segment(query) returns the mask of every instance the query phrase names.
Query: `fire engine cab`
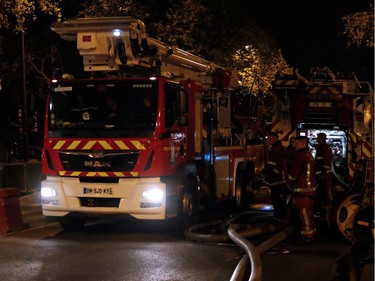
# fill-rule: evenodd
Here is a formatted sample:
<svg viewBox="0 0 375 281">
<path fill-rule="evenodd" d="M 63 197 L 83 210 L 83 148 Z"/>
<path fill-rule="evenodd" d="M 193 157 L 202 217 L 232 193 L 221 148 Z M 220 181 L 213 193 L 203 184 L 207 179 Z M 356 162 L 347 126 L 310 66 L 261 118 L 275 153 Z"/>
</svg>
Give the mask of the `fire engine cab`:
<svg viewBox="0 0 375 281">
<path fill-rule="evenodd" d="M 82 57 L 87 77 L 77 79 L 68 75 L 51 79 L 46 107 L 42 161 L 42 170 L 46 177 L 41 186 L 42 209 L 45 216 L 57 218 L 64 229 L 72 229 L 84 226 L 87 217 L 125 215 L 147 220 L 163 220 L 176 217 L 190 220 L 196 218 L 199 208 L 207 208 L 223 200 L 229 200 L 239 209 L 245 209 L 248 205 L 256 178 L 261 174 L 263 166 L 264 148 L 263 144 L 254 140 L 252 132 L 261 128 L 261 116 L 257 113 L 252 116 L 245 114 L 239 103 L 234 106 L 232 99 L 240 99 L 235 93 L 237 86 L 236 72 L 220 66 L 173 46 L 169 46 L 147 35 L 144 23 L 137 19 L 125 17 L 74 19 L 52 25 L 51 29 L 60 35 L 63 39 L 76 41 L 78 51 Z"/>
<path fill-rule="evenodd" d="M 334 74 L 328 67 L 313 67 L 310 72 L 310 76 L 306 79 L 296 71 L 293 75 L 278 74 L 273 83 L 273 116 L 271 124 L 272 130 L 280 133 L 283 142 L 286 146 L 290 136 L 305 136 L 309 138 L 311 147 L 314 154 L 314 147 L 316 143 L 317 134 L 321 132 L 326 133 L 330 145 L 334 153 L 333 170 L 340 185 L 351 181 L 355 172 L 356 162 L 361 159 L 371 160 L 374 156 L 373 149 L 373 112 L 374 92 L 369 82 L 358 81 L 354 73 L 340 73 Z"/>
</svg>

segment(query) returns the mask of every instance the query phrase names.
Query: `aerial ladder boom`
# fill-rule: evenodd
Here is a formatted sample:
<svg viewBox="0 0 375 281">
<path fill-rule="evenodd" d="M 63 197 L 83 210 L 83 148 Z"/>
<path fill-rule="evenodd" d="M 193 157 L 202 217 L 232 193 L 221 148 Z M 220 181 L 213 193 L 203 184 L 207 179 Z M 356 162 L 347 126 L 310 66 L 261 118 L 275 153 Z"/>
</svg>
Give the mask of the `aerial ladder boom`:
<svg viewBox="0 0 375 281">
<path fill-rule="evenodd" d="M 77 48 L 80 54 L 83 58 L 84 68 L 85 71 L 112 71 L 121 70 L 128 67 L 134 67 L 149 68 L 160 67 L 161 74 L 168 76 L 182 76 L 186 79 L 188 78 L 197 80 L 202 82 L 206 81 L 207 77 L 223 67 L 173 46 L 168 45 L 147 35 L 145 25 L 141 20 L 129 17 L 105 17 L 101 18 L 85 18 L 73 19 L 53 24 L 50 28 L 57 33 L 65 40 L 73 40 L 77 42 Z M 228 79 L 235 86 L 235 79 Z"/>
</svg>

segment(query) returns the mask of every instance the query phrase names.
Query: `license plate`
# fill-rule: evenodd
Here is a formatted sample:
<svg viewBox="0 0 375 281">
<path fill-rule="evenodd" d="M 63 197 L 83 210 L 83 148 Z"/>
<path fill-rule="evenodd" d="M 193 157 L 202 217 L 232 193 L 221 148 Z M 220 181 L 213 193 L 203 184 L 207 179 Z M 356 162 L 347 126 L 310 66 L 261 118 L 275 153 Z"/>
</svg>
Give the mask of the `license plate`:
<svg viewBox="0 0 375 281">
<path fill-rule="evenodd" d="M 83 189 L 83 193 L 86 194 L 96 194 L 111 195 L 113 194 L 112 189 L 113 188 L 94 188 L 84 187 Z"/>
</svg>

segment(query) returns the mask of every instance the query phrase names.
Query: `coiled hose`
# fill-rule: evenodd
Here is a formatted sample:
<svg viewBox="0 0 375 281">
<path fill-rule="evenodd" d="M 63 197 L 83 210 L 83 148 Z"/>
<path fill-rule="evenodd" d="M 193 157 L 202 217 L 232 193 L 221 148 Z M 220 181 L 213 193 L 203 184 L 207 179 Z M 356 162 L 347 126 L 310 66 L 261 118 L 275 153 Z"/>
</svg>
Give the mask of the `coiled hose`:
<svg viewBox="0 0 375 281">
<path fill-rule="evenodd" d="M 184 235 L 191 240 L 202 242 L 217 243 L 222 243 L 231 240 L 240 247 L 245 250 L 246 254 L 240 261 L 232 275 L 230 281 L 243 281 L 250 265 L 251 268 L 249 280 L 254 281 L 261 281 L 263 270 L 260 255 L 275 245 L 283 240 L 293 232 L 294 228 L 286 223 L 282 223 L 276 224 L 270 223 L 273 216 L 273 212 L 255 211 L 247 211 L 247 212 L 236 214 L 225 220 L 220 220 L 194 225 L 188 228 L 184 231 Z M 247 238 L 255 237 L 260 235 L 277 232 L 277 234 L 255 247 Z M 242 223 L 236 223 L 240 221 Z"/>
</svg>

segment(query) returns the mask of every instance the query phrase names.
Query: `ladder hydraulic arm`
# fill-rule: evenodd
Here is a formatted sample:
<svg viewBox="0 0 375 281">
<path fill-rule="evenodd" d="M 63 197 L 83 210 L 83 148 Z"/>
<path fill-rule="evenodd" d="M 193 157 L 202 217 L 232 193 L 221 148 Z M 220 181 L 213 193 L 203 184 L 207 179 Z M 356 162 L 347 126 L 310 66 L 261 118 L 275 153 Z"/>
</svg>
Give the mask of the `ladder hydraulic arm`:
<svg viewBox="0 0 375 281">
<path fill-rule="evenodd" d="M 101 18 L 85 18 L 73 19 L 53 24 L 50 28 L 57 33 L 65 40 L 73 40 L 77 42 L 77 48 L 84 60 L 85 71 L 108 71 L 119 70 L 124 66 L 132 66 L 151 67 L 155 66 L 159 63 L 168 64 L 181 69 L 180 73 L 192 72 L 196 75 L 199 73 L 206 75 L 222 67 L 190 53 L 184 51 L 174 46 L 169 46 L 162 42 L 148 36 L 147 37 L 145 25 L 141 20 L 129 17 L 103 17 Z"/>
</svg>

